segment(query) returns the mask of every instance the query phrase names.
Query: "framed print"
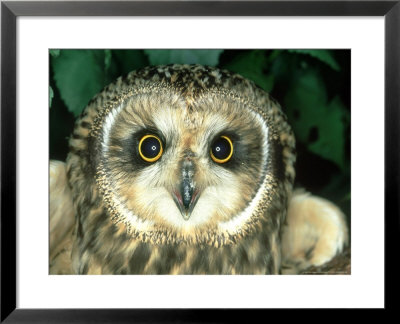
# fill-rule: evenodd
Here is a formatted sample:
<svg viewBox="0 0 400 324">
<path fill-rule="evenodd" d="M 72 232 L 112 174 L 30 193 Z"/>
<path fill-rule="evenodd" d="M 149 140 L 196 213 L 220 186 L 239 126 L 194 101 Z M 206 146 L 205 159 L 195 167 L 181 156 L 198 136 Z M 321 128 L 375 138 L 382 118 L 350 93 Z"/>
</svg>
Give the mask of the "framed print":
<svg viewBox="0 0 400 324">
<path fill-rule="evenodd" d="M 50 114 L 50 274 L 189 274 L 193 275 L 266 274 L 318 274 L 318 270 L 309 267 L 325 264 L 339 251 L 346 265 L 333 267 L 321 273 L 350 274 L 350 143 L 350 50 L 262 49 L 134 49 L 50 49 L 50 88 L 52 92 Z M 220 91 L 221 87 L 236 94 L 242 101 L 254 92 L 254 100 L 269 103 L 279 111 L 273 100 L 284 103 L 282 111 L 287 117 L 297 141 L 295 151 L 282 161 L 271 147 L 265 153 L 253 133 L 271 146 L 273 140 L 264 135 L 251 109 L 249 119 L 242 115 L 243 107 L 232 102 L 226 107 L 213 101 L 225 97 Z M 249 206 L 254 203 L 264 209 L 265 221 L 256 211 L 258 207 L 247 209 L 251 219 L 266 223 L 260 226 L 273 239 L 275 230 L 269 226 L 269 219 L 280 219 L 280 212 L 272 211 L 272 206 L 285 198 L 286 189 L 268 187 L 280 176 L 280 183 L 291 183 L 292 162 L 296 154 L 296 173 L 295 188 L 305 188 L 308 192 L 297 190 L 290 201 L 285 225 L 282 229 L 280 267 L 265 242 L 270 239 L 247 236 L 243 238 L 239 231 L 258 232 L 242 215 L 242 204 Z M 100 97 L 112 96 L 118 88 L 117 101 L 127 102 L 125 108 L 110 108 L 115 117 L 108 115 L 95 127 L 104 131 L 87 136 L 86 126 L 97 122 L 87 116 L 108 104 L 89 99 L 103 87 L 114 89 L 103 93 Z M 112 182 L 114 189 L 111 199 L 114 209 L 106 203 L 94 219 L 90 202 L 95 197 L 84 197 L 93 187 L 108 191 Z M 70 180 L 70 186 L 75 202 L 82 201 L 78 217 L 83 229 L 95 222 L 94 233 L 89 229 L 82 231 L 82 237 L 66 235 L 73 226 L 75 217 L 68 189 L 65 185 L 64 168 Z M 317 219 L 323 223 L 309 219 L 303 231 L 295 224 L 304 217 L 299 211 L 310 204 L 306 213 L 324 215 L 323 210 L 329 210 L 334 217 Z M 110 217 L 114 227 L 123 227 L 123 236 L 110 233 L 113 253 L 109 255 L 106 235 Z M 97 184 L 91 182 L 95 177 L 90 170 L 75 168 L 75 161 L 83 161 L 101 171 Z M 182 95 L 190 108 L 169 103 L 170 89 Z M 281 162 L 270 171 L 255 172 L 263 159 Z M 293 136 L 282 121 L 275 121 L 273 126 L 282 138 Z M 259 191 L 261 196 L 282 195 L 270 200 L 244 197 L 257 197 Z M 115 87 L 106 85 L 121 75 L 125 75 Z M 291 143 L 283 141 L 280 145 L 290 151 Z M 108 213 L 103 229 L 99 217 Z M 87 145 L 87 151 L 98 153 L 86 155 L 80 148 Z M 149 101 L 146 107 L 133 102 L 135 97 L 142 103 Z M 88 236 L 93 247 L 83 247 Z M 299 257 L 305 249 L 312 258 Z M 247 85 L 250 79 L 262 89 Z M 306 232 L 318 238 L 315 245 Z M 326 242 L 326 232 L 336 233 Z M 274 93 L 274 100 L 265 96 L 265 92 Z M 267 186 L 257 187 L 257 183 L 264 180 Z M 260 256 L 272 254 L 268 262 Z M 124 88 L 133 94 L 124 97 Z M 73 173 L 81 180 L 74 184 Z M 104 169 L 95 155 L 100 154 Z M 210 102 L 200 105 L 206 96 Z M 149 172 L 155 173 L 150 177 L 142 177 Z M 86 112 L 81 110 L 90 100 Z M 115 146 L 122 155 L 111 150 Z M 114 158 L 118 165 L 109 165 Z M 151 179 L 144 187 L 141 182 Z"/>
<path fill-rule="evenodd" d="M 234 321 L 238 313 L 248 316 L 266 314 L 268 308 L 393 308 L 390 294 L 397 280 L 390 255 L 397 255 L 393 239 L 398 233 L 398 197 L 399 1 L 253 1 L 219 1 L 33 2 L 2 1 L 1 188 L 1 320 L 6 322 L 55 321 L 79 322 L 176 321 Z M 291 193 L 293 184 L 323 198 L 323 211 L 334 203 L 345 213 L 336 212 L 334 250 L 346 251 L 327 268 L 312 262 L 323 239 L 314 233 L 303 235 L 305 241 L 315 241 L 301 252 L 308 265 L 302 269 L 300 259 L 291 259 L 284 245 L 292 218 L 301 207 L 286 210 L 287 201 L 305 193 Z M 59 223 L 67 224 L 79 239 L 57 245 L 56 230 Z M 254 241 L 243 243 L 242 236 L 249 240 L 258 226 L 269 229 Z M 295 152 L 291 129 L 296 136 L 297 160 L 296 181 L 292 175 Z M 282 274 L 293 266 L 295 276 L 267 276 L 262 274 Z M 271 108 L 267 115 L 257 107 L 261 102 Z M 59 186 L 61 173 L 70 180 Z M 254 215 L 268 215 L 264 223 Z M 285 225 L 274 227 L 280 219 L 286 219 Z M 241 249 L 231 249 L 239 240 Z"/>
</svg>

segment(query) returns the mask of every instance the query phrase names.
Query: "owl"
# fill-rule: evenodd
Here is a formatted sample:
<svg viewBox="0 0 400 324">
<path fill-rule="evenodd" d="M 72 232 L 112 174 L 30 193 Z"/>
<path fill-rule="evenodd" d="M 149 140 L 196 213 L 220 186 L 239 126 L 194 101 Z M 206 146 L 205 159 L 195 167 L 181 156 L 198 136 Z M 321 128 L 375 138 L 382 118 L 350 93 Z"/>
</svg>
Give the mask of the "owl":
<svg viewBox="0 0 400 324">
<path fill-rule="evenodd" d="M 93 98 L 76 122 L 69 141 L 70 151 L 65 163 L 57 161 L 50 161 L 50 273 L 101 274 L 266 274 L 295 273 L 310 266 L 321 265 L 331 260 L 348 243 L 348 232 L 343 214 L 334 204 L 301 190 L 293 190 L 295 175 L 295 138 L 285 116 L 277 102 L 252 82 L 236 74 L 215 68 L 197 65 L 168 65 L 141 69 L 118 79 Z"/>
</svg>

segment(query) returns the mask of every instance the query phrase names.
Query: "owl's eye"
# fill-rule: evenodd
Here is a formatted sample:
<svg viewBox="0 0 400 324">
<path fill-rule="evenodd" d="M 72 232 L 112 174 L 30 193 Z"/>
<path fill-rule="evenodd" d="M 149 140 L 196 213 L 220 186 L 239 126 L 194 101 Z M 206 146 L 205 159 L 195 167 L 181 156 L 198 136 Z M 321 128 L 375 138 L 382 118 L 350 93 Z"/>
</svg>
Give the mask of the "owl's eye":
<svg viewBox="0 0 400 324">
<path fill-rule="evenodd" d="M 213 143 L 210 150 L 210 154 L 213 161 L 217 163 L 224 163 L 228 162 L 231 158 L 233 154 L 233 144 L 230 138 L 226 136 L 221 136 L 213 142 Z"/>
<path fill-rule="evenodd" d="M 147 162 L 154 162 L 158 160 L 161 156 L 163 152 L 162 142 L 161 141 L 157 136 L 153 135 L 146 135 L 141 138 L 141 139 L 138 146 L 139 153 L 142 159 L 146 161 Z"/>
</svg>

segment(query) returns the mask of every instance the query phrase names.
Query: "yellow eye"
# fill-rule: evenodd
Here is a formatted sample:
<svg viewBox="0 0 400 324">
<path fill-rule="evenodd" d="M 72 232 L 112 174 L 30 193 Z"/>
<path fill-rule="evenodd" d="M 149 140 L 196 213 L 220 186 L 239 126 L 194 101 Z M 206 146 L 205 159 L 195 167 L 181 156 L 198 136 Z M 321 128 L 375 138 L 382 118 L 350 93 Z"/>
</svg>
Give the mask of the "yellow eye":
<svg viewBox="0 0 400 324">
<path fill-rule="evenodd" d="M 139 153 L 142 159 L 147 162 L 154 162 L 158 160 L 161 156 L 163 152 L 162 142 L 161 141 L 157 136 L 153 135 L 146 135 L 141 138 L 141 139 L 138 146 Z"/>
<path fill-rule="evenodd" d="M 233 154 L 233 144 L 230 138 L 226 136 L 221 136 L 215 140 L 211 146 L 210 150 L 210 154 L 213 161 L 220 164 L 228 162 L 231 158 Z"/>
</svg>

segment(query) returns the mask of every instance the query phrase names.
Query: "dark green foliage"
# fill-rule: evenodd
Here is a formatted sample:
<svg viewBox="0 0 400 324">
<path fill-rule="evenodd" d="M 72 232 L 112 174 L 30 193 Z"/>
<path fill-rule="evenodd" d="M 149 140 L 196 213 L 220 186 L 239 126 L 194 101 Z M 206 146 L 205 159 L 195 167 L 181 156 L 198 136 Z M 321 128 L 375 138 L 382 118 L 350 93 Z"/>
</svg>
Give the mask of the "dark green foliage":
<svg viewBox="0 0 400 324">
<path fill-rule="evenodd" d="M 338 95 L 328 102 L 327 93 L 323 81 L 319 75 L 318 71 L 312 69 L 308 69 L 294 74 L 293 83 L 290 85 L 283 104 L 286 108 L 288 117 L 295 132 L 297 140 L 305 144 L 310 151 L 324 158 L 333 162 L 338 166 L 343 169 L 345 165 L 345 153 L 344 149 L 345 141 L 345 124 L 349 122 L 349 114 Z"/>
<path fill-rule="evenodd" d="M 111 50 L 61 50 L 53 49 L 49 51 L 51 72 L 49 93 L 50 119 L 50 158 L 65 159 L 68 150 L 67 139 L 72 132 L 74 116 L 78 116 L 91 98 L 105 86 L 118 77 L 136 69 L 150 65 L 178 63 L 211 65 L 230 70 L 252 80 L 261 88 L 268 92 L 280 102 L 296 135 L 298 156 L 297 168 L 297 185 L 335 201 L 349 216 L 350 210 L 350 50 L 321 50 L 311 49 L 273 50 Z"/>
<path fill-rule="evenodd" d="M 238 55 L 226 64 L 225 63 L 222 67 L 233 72 L 235 72 L 253 81 L 264 90 L 268 92 L 271 92 L 274 82 L 274 75 L 271 73 L 265 73 L 265 71 L 268 66 L 268 60 L 266 55 L 266 51 L 262 50 L 255 50 L 251 51 L 247 51 Z"/>
<path fill-rule="evenodd" d="M 326 50 L 311 50 L 297 49 L 295 50 L 289 50 L 289 52 L 295 53 L 306 54 L 310 55 L 316 58 L 330 66 L 330 67 L 336 71 L 340 71 L 340 67 L 336 61 L 332 53 L 332 51 Z"/>
<path fill-rule="evenodd" d="M 51 109 L 52 101 L 52 100 L 54 96 L 54 92 L 51 86 L 49 86 L 49 106 Z"/>
<path fill-rule="evenodd" d="M 223 50 L 208 50 L 204 49 L 194 50 L 184 50 L 144 50 L 149 59 L 150 65 L 175 64 L 199 64 L 203 65 L 216 66 L 219 61 L 219 57 Z"/>
<path fill-rule="evenodd" d="M 59 56 L 61 50 L 59 49 L 50 49 L 49 52 L 52 57 L 56 57 Z"/>
<path fill-rule="evenodd" d="M 119 76 L 141 67 L 148 65 L 148 61 L 142 51 L 114 50 L 62 50 L 56 55 L 51 54 L 51 62 L 55 84 L 58 88 L 61 96 L 69 111 L 78 116 L 91 98 L 105 86 L 113 81 Z"/>
<path fill-rule="evenodd" d="M 92 96 L 101 90 L 106 80 L 105 55 L 105 51 L 101 50 L 63 50 L 59 55 L 51 60 L 54 73 L 55 84 L 59 90 L 62 99 L 66 104 L 69 110 L 76 116 L 78 116 Z"/>
</svg>

